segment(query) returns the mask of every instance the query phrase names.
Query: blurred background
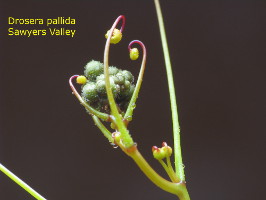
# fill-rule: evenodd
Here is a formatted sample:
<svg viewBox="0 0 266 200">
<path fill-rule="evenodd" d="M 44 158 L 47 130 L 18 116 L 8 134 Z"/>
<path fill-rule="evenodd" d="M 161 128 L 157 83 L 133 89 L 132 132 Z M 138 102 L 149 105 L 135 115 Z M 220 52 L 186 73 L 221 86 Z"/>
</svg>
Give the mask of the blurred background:
<svg viewBox="0 0 266 200">
<path fill-rule="evenodd" d="M 172 145 L 172 125 L 165 68 L 156 14 L 153 1 L 125 1 L 121 0 L 107 1 L 80 1 L 1 1 L 0 12 L 1 77 L 0 84 L 0 162 L 48 199 L 54 200 L 93 199 L 129 200 L 142 199 L 177 199 L 176 197 L 159 189 L 148 180 L 128 156 L 123 154 L 120 149 L 114 149 L 95 126 L 91 118 L 71 93 L 68 83 L 69 77 L 74 74 L 83 74 L 84 65 L 92 59 L 102 61 L 105 42 L 104 35 L 117 17 L 122 14 L 126 16 L 126 25 L 121 43 L 111 46 L 110 64 L 130 71 L 137 76 L 141 61 L 131 61 L 128 56 L 127 45 L 132 39 L 139 39 L 145 43 L 148 54 L 146 73 L 132 122 L 129 127 L 130 131 L 140 150 L 149 162 L 162 176 L 166 175 L 157 161 L 152 158 L 151 147 L 155 145 L 160 146 L 163 140 Z M 175 80 L 181 128 L 182 149 L 188 190 L 192 200 L 237 200 L 263 199 L 265 195 L 265 157 L 266 83 L 265 79 L 266 67 L 265 55 L 266 51 L 266 3 L 261 1 L 237 2 L 201 2 L 165 0 L 160 2 L 164 16 Z M 70 17 L 76 19 L 76 25 L 56 25 L 52 27 L 76 29 L 74 38 L 63 36 L 7 36 L 9 26 L 19 29 L 39 29 L 48 28 L 43 25 L 7 25 L 7 17 L 22 18 L 45 18 Z M 0 172 L 0 199 L 10 200 L 35 199 Z"/>
</svg>

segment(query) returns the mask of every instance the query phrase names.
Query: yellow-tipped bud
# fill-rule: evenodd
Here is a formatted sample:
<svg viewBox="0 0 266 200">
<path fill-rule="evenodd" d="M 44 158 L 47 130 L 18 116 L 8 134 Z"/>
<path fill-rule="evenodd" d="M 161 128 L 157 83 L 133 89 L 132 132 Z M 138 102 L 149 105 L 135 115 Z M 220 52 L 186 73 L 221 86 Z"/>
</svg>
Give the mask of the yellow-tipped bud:
<svg viewBox="0 0 266 200">
<path fill-rule="evenodd" d="M 139 56 L 139 52 L 137 48 L 134 48 L 130 49 L 130 59 L 133 60 L 137 60 Z"/>
<path fill-rule="evenodd" d="M 121 41 L 122 37 L 122 34 L 120 30 L 116 29 L 115 28 L 111 37 L 110 43 L 115 44 L 116 44 Z M 109 29 L 105 35 L 106 40 L 107 39 L 109 35 L 110 31 Z"/>
<path fill-rule="evenodd" d="M 84 76 L 78 76 L 76 80 L 77 83 L 82 85 L 86 83 L 87 82 L 87 78 Z"/>
</svg>

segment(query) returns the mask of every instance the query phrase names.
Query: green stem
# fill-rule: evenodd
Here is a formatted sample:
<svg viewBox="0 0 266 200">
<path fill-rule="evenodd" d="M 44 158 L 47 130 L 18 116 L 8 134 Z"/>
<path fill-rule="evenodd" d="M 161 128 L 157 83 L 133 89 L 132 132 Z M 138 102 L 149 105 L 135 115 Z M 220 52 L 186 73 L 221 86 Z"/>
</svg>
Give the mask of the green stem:
<svg viewBox="0 0 266 200">
<path fill-rule="evenodd" d="M 0 171 L 1 171 L 11 179 L 24 189 L 34 197 L 39 200 L 44 200 L 46 199 L 39 194 L 33 189 L 19 178 L 5 167 L 0 163 Z"/>
<path fill-rule="evenodd" d="M 138 96 L 141 86 L 143 79 L 144 74 L 146 65 L 146 60 L 147 54 L 145 46 L 141 41 L 137 40 L 133 40 L 132 43 L 131 41 L 128 47 L 130 51 L 131 47 L 131 45 L 135 43 L 139 44 L 142 48 L 143 55 L 142 62 L 140 70 L 138 77 L 137 83 L 134 91 L 129 104 L 126 112 L 124 118 L 125 119 L 129 121 L 133 120 L 132 119 L 133 112 L 135 107 L 136 99 L 137 101 Z"/>
<path fill-rule="evenodd" d="M 167 173 L 172 182 L 176 182 L 175 181 L 171 173 L 170 172 L 169 168 L 168 167 L 163 160 L 158 160 L 161 165 L 162 165 L 164 169 Z"/>
<path fill-rule="evenodd" d="M 108 63 L 110 44 L 111 38 L 113 34 L 113 32 L 115 28 L 119 22 L 121 18 L 119 16 L 114 23 L 111 28 L 109 32 L 108 38 L 107 38 L 105 47 L 104 52 L 104 73 L 106 88 L 106 90 L 110 107 L 112 114 L 116 119 L 119 118 L 121 119 L 114 97 L 112 91 L 110 81 L 110 77 L 108 67 L 109 69 L 109 63 Z"/>
<path fill-rule="evenodd" d="M 172 167 L 171 161 L 169 156 L 166 157 L 167 165 L 169 170 L 169 174 L 172 176 L 173 182 L 177 182 L 176 183 L 180 182 L 180 180 L 177 176 L 175 172 Z"/>
<path fill-rule="evenodd" d="M 106 121 L 109 121 L 110 120 L 110 116 L 108 114 L 100 112 L 88 105 L 79 94 L 75 88 L 72 82 L 73 79 L 79 76 L 77 75 L 72 75 L 74 76 L 70 77 L 69 82 L 70 87 L 73 93 L 79 101 L 91 114 L 95 115 L 100 118 Z"/>
<path fill-rule="evenodd" d="M 185 181 L 184 169 L 182 159 L 180 140 L 180 128 L 178 118 L 178 113 L 176 99 L 175 91 L 174 82 L 171 64 L 167 41 L 165 30 L 162 13 L 160 7 L 159 0 L 154 0 L 158 19 L 160 32 L 164 55 L 167 74 L 168 83 L 169 91 L 171 106 L 172 115 L 173 127 L 174 147 L 175 165 L 176 172 L 181 181 Z"/>
<path fill-rule="evenodd" d="M 92 117 L 96 125 L 101 131 L 105 137 L 109 140 L 110 143 L 114 143 L 114 138 L 113 140 L 111 132 L 102 124 L 102 123 L 97 116 L 93 115 Z"/>
<path fill-rule="evenodd" d="M 156 173 L 153 169 L 142 156 L 138 150 L 137 151 L 137 147 L 132 148 L 127 150 L 127 154 L 132 158 L 143 172 L 153 183 L 162 189 L 170 193 L 174 194 L 178 196 L 180 200 L 190 200 L 186 187 L 185 183 L 181 182 L 180 183 L 176 183 L 170 182 L 166 180 Z"/>
<path fill-rule="evenodd" d="M 125 16 L 119 16 L 115 21 L 111 28 L 107 39 L 106 42 L 104 53 L 104 73 L 106 86 L 106 90 L 110 107 L 112 115 L 113 115 L 113 122 L 117 125 L 118 129 L 121 134 L 121 138 L 123 138 L 123 142 L 126 147 L 129 147 L 133 145 L 134 144 L 133 140 L 128 131 L 122 119 L 122 117 L 119 113 L 111 88 L 109 70 L 108 71 L 109 66 L 108 62 L 110 45 L 111 37 L 115 28 L 121 19 L 125 20 L 124 17 Z"/>
</svg>

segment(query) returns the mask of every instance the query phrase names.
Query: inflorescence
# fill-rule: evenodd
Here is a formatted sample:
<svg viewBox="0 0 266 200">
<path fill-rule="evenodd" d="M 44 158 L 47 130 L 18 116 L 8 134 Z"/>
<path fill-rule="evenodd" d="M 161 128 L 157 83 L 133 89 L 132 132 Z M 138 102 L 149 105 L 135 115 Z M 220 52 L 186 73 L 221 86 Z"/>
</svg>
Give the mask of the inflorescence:
<svg viewBox="0 0 266 200">
<path fill-rule="evenodd" d="M 86 82 L 82 82 L 82 91 L 81 95 L 84 100 L 91 106 L 97 110 L 103 112 L 110 114 L 110 108 L 107 96 L 105 80 L 104 73 L 104 67 L 102 62 L 91 60 L 85 67 L 84 75 L 87 79 Z M 135 85 L 133 84 L 134 78 L 131 72 L 124 70 L 119 69 L 114 66 L 110 66 L 109 69 L 110 80 L 111 86 L 115 101 L 116 101 L 118 109 L 123 116 L 127 108 L 135 88 Z"/>
<path fill-rule="evenodd" d="M 75 75 L 71 77 L 69 82 L 73 92 L 89 114 L 91 114 L 95 123 L 112 144 L 113 143 L 119 146 L 126 152 L 132 147 L 136 146 L 126 127 L 132 119 L 133 112 L 141 85 L 145 69 L 146 61 L 146 49 L 143 43 L 138 40 L 131 41 L 128 46 L 130 60 L 137 60 L 139 57 L 139 50 L 136 48 L 130 48 L 135 44 L 141 45 L 143 54 L 141 67 L 136 85 L 134 83 L 134 77 L 130 71 L 120 69 L 114 66 L 108 66 L 108 59 L 110 44 L 117 44 L 122 38 L 122 34 L 125 24 L 125 16 L 119 16 L 110 30 L 109 29 L 105 35 L 107 40 L 104 53 L 104 63 L 98 61 L 92 60 L 86 64 L 84 71 L 84 75 Z M 158 160 L 165 168 L 170 175 L 171 171 L 170 157 L 172 153 L 172 149 L 164 142 L 161 149 L 155 146 L 152 149 L 154 158 Z M 100 120 L 111 122 L 111 128 L 116 130 L 112 134 L 101 122 Z M 81 96 L 77 91 L 73 85 L 72 80 L 76 77 L 76 82 L 81 85 Z M 123 22 L 120 30 L 115 28 L 120 20 Z M 167 159 L 167 167 L 163 160 L 163 159 Z M 176 179 L 171 175 L 171 180 Z"/>
</svg>

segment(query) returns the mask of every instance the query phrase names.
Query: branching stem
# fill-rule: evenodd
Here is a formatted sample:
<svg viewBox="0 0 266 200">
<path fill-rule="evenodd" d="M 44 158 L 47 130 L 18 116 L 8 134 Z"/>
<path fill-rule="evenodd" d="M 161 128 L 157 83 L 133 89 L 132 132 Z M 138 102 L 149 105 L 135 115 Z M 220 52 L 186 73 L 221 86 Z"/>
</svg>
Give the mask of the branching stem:
<svg viewBox="0 0 266 200">
<path fill-rule="evenodd" d="M 175 172 L 172 167 L 171 161 L 169 156 L 166 157 L 167 166 L 169 170 L 169 172 L 172 178 L 173 182 L 176 182 L 177 183 L 181 181 L 177 176 Z"/>
<path fill-rule="evenodd" d="M 162 189 L 170 193 L 174 194 L 178 196 L 180 200 L 189 200 L 189 198 L 186 187 L 185 183 L 182 182 L 178 183 L 174 183 L 166 180 L 156 173 L 153 169 L 142 156 L 138 150 L 136 146 L 135 146 L 130 149 L 128 149 L 126 150 L 128 154 L 136 163 L 146 176 L 156 185 Z"/>
<path fill-rule="evenodd" d="M 164 161 L 162 160 L 158 160 L 159 162 L 162 166 L 168 175 L 172 182 L 175 182 L 175 179 L 173 178 L 171 173 L 168 167 Z"/>
</svg>

